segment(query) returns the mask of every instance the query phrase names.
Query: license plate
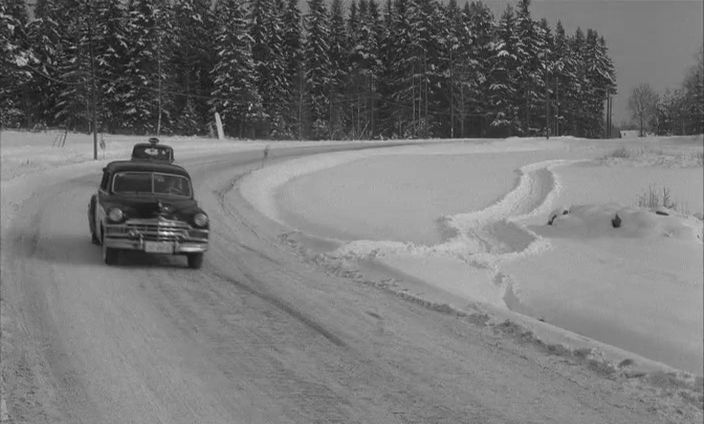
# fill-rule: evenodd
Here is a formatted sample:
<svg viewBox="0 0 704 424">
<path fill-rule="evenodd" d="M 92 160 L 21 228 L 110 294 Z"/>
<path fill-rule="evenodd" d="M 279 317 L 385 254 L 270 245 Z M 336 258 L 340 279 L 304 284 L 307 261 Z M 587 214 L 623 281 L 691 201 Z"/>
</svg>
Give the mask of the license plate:
<svg viewBox="0 0 704 424">
<path fill-rule="evenodd" d="M 149 253 L 166 253 L 170 254 L 173 253 L 173 247 L 172 243 L 159 242 L 155 242 L 145 241 L 144 250 Z"/>
</svg>

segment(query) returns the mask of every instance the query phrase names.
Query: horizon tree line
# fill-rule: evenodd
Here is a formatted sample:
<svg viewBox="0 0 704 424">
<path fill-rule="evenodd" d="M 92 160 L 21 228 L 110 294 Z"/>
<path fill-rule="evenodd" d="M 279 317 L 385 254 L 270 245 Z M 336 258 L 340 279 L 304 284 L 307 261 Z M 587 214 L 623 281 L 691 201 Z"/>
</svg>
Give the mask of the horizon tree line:
<svg viewBox="0 0 704 424">
<path fill-rule="evenodd" d="M 647 83 L 641 83 L 632 88 L 628 101 L 628 107 L 631 112 L 633 121 L 632 126 L 639 129 L 639 135 L 643 137 L 647 133 L 652 133 L 658 135 L 687 135 L 704 133 L 704 42 L 700 47 L 695 59 L 695 64 L 690 67 L 681 83 L 679 88 L 672 90 L 668 89 L 661 95 Z"/>
<path fill-rule="evenodd" d="M 465 2 L 430 0 L 352 0 L 346 9 L 341 0 L 308 0 L 307 14 L 301 15 L 297 0 L 219 0 L 213 8 L 210 0 L 37 0 L 31 20 L 23 0 L 7 0 L 0 5 L 0 111 L 4 127 L 58 127 L 79 131 L 97 130 L 114 133 L 202 135 L 212 131 L 213 113 L 220 113 L 228 136 L 282 139 L 326 139 L 535 136 L 540 135 L 606 136 L 604 107 L 616 92 L 614 69 L 604 38 L 593 29 L 567 34 L 560 22 L 552 29 L 546 20 L 535 20 L 530 13 L 530 0 L 519 0 L 515 6 L 509 4 L 497 19 L 482 1 Z"/>
</svg>

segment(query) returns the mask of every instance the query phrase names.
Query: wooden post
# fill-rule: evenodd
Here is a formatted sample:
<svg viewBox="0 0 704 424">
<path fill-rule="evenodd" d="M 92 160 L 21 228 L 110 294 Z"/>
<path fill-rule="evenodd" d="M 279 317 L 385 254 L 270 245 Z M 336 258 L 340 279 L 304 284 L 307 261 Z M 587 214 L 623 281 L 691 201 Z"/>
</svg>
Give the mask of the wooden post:
<svg viewBox="0 0 704 424">
<path fill-rule="evenodd" d="M 158 80 L 158 116 L 156 133 L 157 137 L 160 136 L 160 132 L 162 123 L 162 78 L 161 71 L 162 67 L 161 36 L 161 31 L 158 27 L 158 36 L 157 34 L 158 44 L 157 60 L 158 74 L 157 76 Z"/>
<path fill-rule="evenodd" d="M 95 57 L 93 47 L 93 26 L 94 22 L 92 10 L 93 1 L 89 1 L 89 6 L 91 9 L 90 17 L 88 24 L 89 48 L 90 61 L 91 83 L 91 115 L 93 138 L 93 159 L 98 160 L 98 148 L 97 125 L 97 89 L 96 82 L 95 61 Z"/>
<path fill-rule="evenodd" d="M 559 128 L 559 97 L 558 92 L 559 86 L 558 82 L 559 80 L 557 76 L 555 78 L 555 136 L 559 136 L 560 135 Z"/>
<path fill-rule="evenodd" d="M 546 114 L 545 121 L 545 136 L 548 140 L 550 136 L 550 107 L 549 84 L 549 78 L 547 66 L 546 65 L 546 70 L 544 78 L 545 88 L 545 116 Z"/>
</svg>

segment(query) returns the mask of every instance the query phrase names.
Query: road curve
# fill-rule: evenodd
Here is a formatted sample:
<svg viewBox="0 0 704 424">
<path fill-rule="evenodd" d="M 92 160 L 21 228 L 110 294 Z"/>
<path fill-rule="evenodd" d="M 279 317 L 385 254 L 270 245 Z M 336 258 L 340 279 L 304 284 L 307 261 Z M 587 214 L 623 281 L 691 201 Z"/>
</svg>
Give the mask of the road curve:
<svg viewBox="0 0 704 424">
<path fill-rule="evenodd" d="M 198 198 L 212 220 L 211 248 L 201 271 L 187 269 L 182 259 L 125 255 L 121 264 L 110 268 L 101 263 L 99 248 L 90 244 L 85 211 L 88 199 L 98 181 L 98 169 L 78 167 L 73 171 L 51 170 L 3 192 L 3 208 L 11 208 L 2 226 L 2 421 L 16 423 L 615 423 L 669 422 L 678 414 L 687 421 L 698 417 L 689 410 L 677 412 L 667 400 L 632 388 L 627 381 L 609 377 L 560 357 L 551 357 L 520 341 L 495 332 L 480 322 L 432 310 L 377 289 L 328 274 L 302 261 L 277 238 L 283 230 L 256 212 L 237 193 L 237 179 L 261 164 L 261 151 L 205 156 L 183 162 L 194 177 Z M 272 149 L 269 161 L 341 148 L 329 147 Z"/>
</svg>

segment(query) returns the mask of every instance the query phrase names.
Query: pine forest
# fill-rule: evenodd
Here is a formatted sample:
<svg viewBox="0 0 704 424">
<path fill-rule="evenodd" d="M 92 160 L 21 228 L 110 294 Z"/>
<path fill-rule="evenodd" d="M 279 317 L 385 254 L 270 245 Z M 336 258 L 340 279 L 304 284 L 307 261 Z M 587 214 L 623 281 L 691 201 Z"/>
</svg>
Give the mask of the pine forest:
<svg viewBox="0 0 704 424">
<path fill-rule="evenodd" d="M 24 0 L 3 0 L 0 13 L 0 111 L 4 128 L 47 128 L 132 134 L 204 135 L 212 132 L 215 111 L 221 116 L 227 136 L 242 138 L 303 139 L 438 138 L 568 135 L 597 138 L 606 136 L 609 98 L 616 93 L 614 67 L 604 38 L 591 28 L 567 34 L 560 21 L 553 27 L 531 15 L 530 0 L 518 0 L 497 16 L 484 3 L 430 0 L 308 0 L 303 14 L 297 0 L 38 0 L 29 11 Z"/>
</svg>

